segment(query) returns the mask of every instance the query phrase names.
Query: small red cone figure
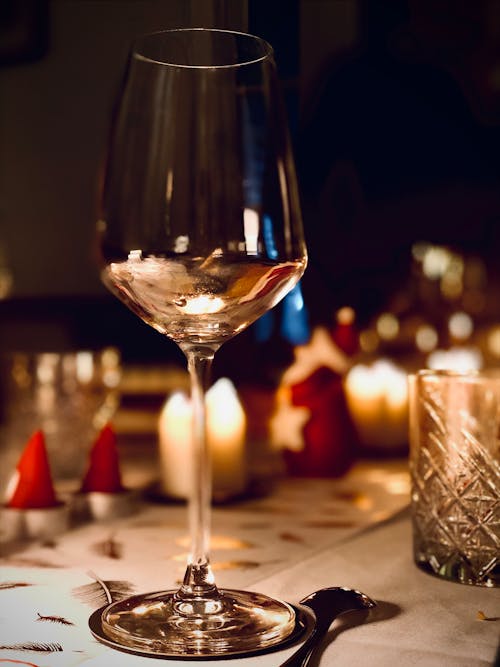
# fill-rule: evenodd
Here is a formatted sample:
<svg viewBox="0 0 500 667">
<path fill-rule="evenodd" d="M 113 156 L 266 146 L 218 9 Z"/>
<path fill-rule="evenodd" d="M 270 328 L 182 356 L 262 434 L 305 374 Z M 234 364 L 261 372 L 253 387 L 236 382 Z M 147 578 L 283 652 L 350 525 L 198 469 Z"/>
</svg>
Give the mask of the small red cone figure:
<svg viewBox="0 0 500 667">
<path fill-rule="evenodd" d="M 336 314 L 336 324 L 331 334 L 333 340 L 340 349 L 350 358 L 359 351 L 359 336 L 356 328 L 355 319 L 355 313 L 353 309 L 349 307 L 341 307 Z"/>
<path fill-rule="evenodd" d="M 121 481 L 118 452 L 116 442 L 116 435 L 110 424 L 106 424 L 98 435 L 91 449 L 89 466 L 82 483 L 81 490 L 82 493 L 98 492 L 105 493 L 120 493 L 124 491 Z"/>
<path fill-rule="evenodd" d="M 6 504 L 8 508 L 21 509 L 52 508 L 61 505 L 56 497 L 53 485 L 43 431 L 37 430 L 28 441 L 17 465 L 17 477 L 14 492 Z"/>
</svg>

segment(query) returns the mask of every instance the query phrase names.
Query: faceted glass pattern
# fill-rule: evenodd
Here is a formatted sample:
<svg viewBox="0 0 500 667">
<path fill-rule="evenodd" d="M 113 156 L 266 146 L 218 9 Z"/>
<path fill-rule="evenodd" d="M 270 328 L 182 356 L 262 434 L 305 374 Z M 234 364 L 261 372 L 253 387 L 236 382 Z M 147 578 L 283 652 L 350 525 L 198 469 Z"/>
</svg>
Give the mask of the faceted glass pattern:
<svg viewBox="0 0 500 667">
<path fill-rule="evenodd" d="M 425 571 L 453 581 L 491 587 L 500 585 L 500 374 L 488 373 L 460 374 L 444 371 L 421 371 L 410 378 L 410 468 L 412 480 L 413 545 L 415 563 Z"/>
</svg>

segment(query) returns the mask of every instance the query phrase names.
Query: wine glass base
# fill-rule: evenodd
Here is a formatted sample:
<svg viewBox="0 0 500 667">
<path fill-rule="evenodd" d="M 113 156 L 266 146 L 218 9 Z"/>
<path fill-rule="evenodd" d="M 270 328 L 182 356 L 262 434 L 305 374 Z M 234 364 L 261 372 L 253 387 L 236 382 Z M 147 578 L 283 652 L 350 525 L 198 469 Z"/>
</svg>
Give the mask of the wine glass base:
<svg viewBox="0 0 500 667">
<path fill-rule="evenodd" d="M 308 619 L 302 611 L 285 602 L 278 601 L 258 593 L 228 589 L 219 591 L 221 605 L 211 614 L 184 614 L 178 610 L 177 590 L 163 591 L 133 596 L 111 604 L 94 612 L 88 621 L 94 638 L 113 648 L 140 655 L 190 659 L 214 657 L 235 657 L 276 650 L 296 640 L 308 626 Z"/>
</svg>

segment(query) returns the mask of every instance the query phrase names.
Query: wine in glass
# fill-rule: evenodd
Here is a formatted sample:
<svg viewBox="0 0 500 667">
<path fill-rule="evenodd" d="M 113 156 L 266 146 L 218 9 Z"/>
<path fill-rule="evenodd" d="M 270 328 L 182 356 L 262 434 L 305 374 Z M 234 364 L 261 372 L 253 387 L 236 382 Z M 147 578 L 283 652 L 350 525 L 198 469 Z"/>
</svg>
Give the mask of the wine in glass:
<svg viewBox="0 0 500 667">
<path fill-rule="evenodd" d="M 133 45 L 123 88 L 114 119 L 105 174 L 99 230 L 103 280 L 110 290 L 144 321 L 176 342 L 187 358 L 193 406 L 193 481 L 188 505 L 191 545 L 184 582 L 179 589 L 138 595 L 109 605 L 101 614 L 102 633 L 118 645 L 149 654 L 202 656 L 229 655 L 261 650 L 281 642 L 296 627 L 293 607 L 258 593 L 217 588 L 209 560 L 211 477 L 205 432 L 205 397 L 211 363 L 218 348 L 275 305 L 301 278 L 307 261 L 293 160 L 272 49 L 263 39 L 243 33 L 202 28 L 169 30 L 140 37 Z"/>
</svg>

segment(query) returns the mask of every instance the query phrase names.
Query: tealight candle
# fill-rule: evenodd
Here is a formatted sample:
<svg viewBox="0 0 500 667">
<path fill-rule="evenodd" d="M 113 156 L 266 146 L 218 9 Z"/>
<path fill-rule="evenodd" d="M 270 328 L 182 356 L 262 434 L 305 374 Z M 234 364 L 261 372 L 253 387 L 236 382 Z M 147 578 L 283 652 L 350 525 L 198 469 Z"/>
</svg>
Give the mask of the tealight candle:
<svg viewBox="0 0 500 667">
<path fill-rule="evenodd" d="M 346 398 L 349 410 L 359 436 L 363 444 L 369 446 L 388 447 L 402 445 L 407 441 L 408 417 L 408 403 L 407 374 L 390 361 L 382 359 L 369 366 L 360 364 L 353 367 L 347 375 L 345 383 Z"/>
<path fill-rule="evenodd" d="M 247 483 L 245 446 L 246 434 L 246 418 L 233 384 L 226 378 L 222 378 L 211 387 L 206 396 L 207 422 L 207 437 L 211 460 L 213 496 L 216 500 L 235 496 L 243 492 Z M 189 496 L 192 481 L 191 431 L 192 427 L 192 409 L 190 400 L 183 393 L 175 392 L 166 402 L 159 417 L 159 448 L 161 468 L 161 485 L 164 492 L 171 497 L 184 498 Z"/>
</svg>

